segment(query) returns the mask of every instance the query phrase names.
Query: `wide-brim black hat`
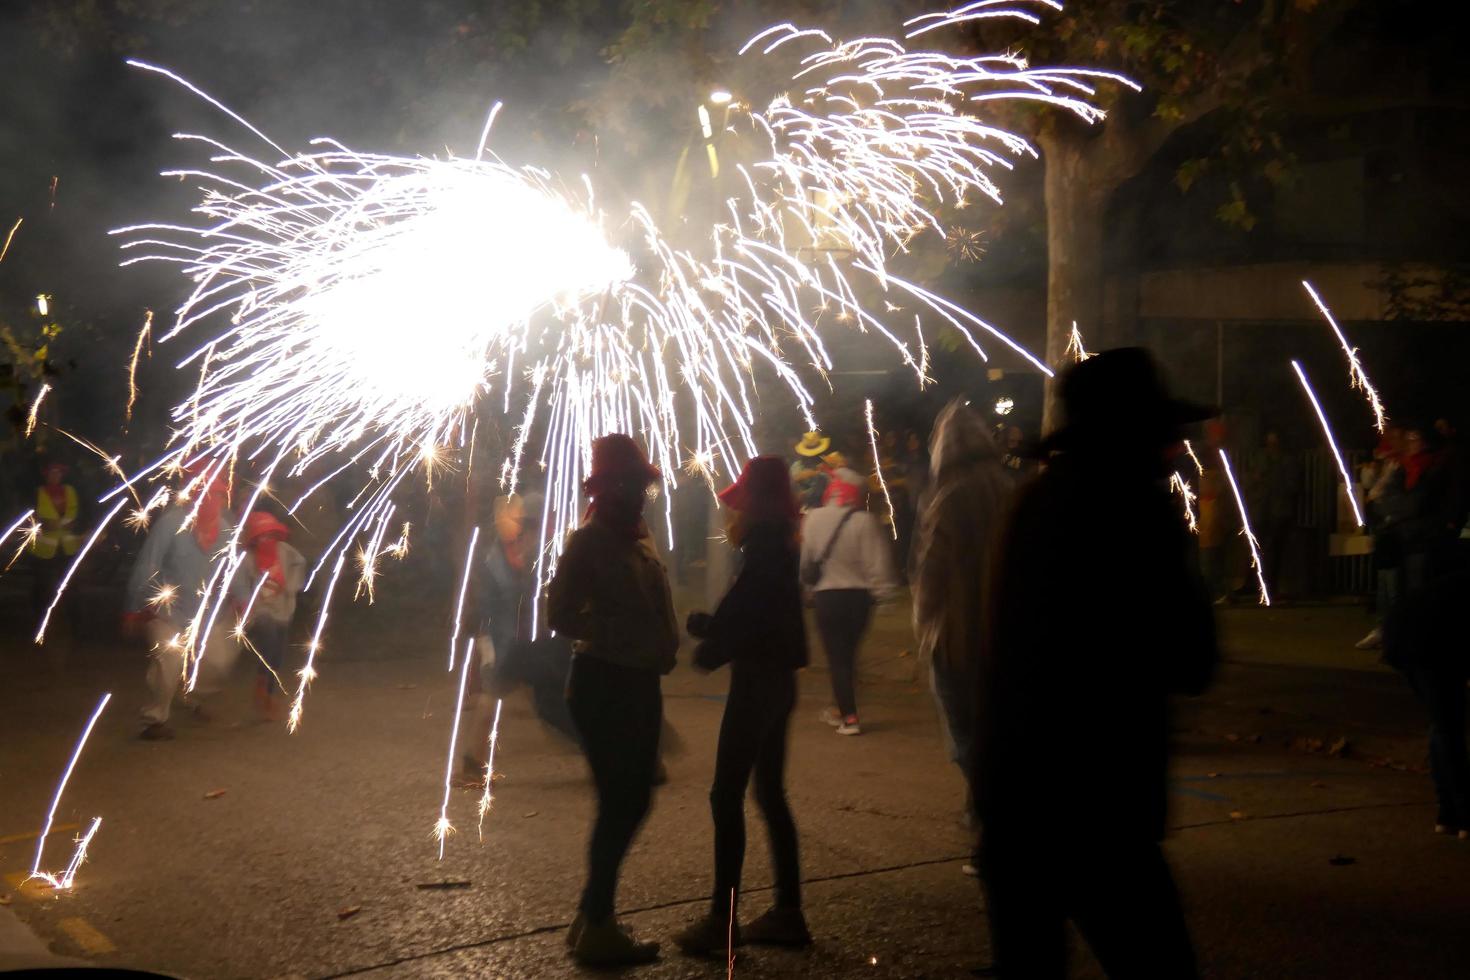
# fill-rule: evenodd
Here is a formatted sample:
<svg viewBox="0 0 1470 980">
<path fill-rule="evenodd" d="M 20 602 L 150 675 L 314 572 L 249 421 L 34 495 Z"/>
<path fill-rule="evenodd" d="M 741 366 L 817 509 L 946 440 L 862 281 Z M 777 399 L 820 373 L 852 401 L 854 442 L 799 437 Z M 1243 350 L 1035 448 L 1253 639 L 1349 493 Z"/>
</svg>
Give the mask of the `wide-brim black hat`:
<svg viewBox="0 0 1470 980">
<path fill-rule="evenodd" d="M 1144 348 L 1130 347 L 1105 350 L 1070 367 L 1061 377 L 1058 392 L 1064 415 L 1064 425 L 1045 440 L 1044 449 L 1064 449 L 1099 441 L 1126 441 L 1131 436 L 1151 439 L 1167 445 L 1184 426 L 1209 419 L 1220 413 L 1216 407 L 1172 397 L 1154 358 Z"/>
</svg>

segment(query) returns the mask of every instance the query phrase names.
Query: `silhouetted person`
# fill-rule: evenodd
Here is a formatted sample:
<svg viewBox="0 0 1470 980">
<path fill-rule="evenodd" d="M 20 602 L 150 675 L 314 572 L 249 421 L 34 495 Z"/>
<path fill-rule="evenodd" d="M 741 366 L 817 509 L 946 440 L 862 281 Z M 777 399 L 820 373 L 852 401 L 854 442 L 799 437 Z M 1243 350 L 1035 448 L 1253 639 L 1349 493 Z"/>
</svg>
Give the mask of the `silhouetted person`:
<svg viewBox="0 0 1470 980">
<path fill-rule="evenodd" d="M 689 634 L 701 640 L 694 657 L 696 669 L 707 671 L 731 665 L 730 687 L 720 732 L 710 800 L 714 823 L 715 871 L 711 910 L 677 935 L 679 948 L 692 955 L 725 955 L 728 943 L 742 940 L 742 930 L 734 924 L 745 851 L 745 796 L 753 774 L 755 796 L 767 826 L 775 880 L 775 905 L 743 929 L 743 941 L 767 945 L 806 946 L 812 941 L 802 912 L 797 833 L 786 797 L 784 779 L 790 719 L 797 700 L 796 672 L 808 664 L 797 543 L 799 509 L 784 462 L 776 456 L 760 456 L 748 461 L 738 481 L 719 495 L 727 510 L 727 537 L 743 556 L 738 575 L 713 615 L 695 612 L 688 619 Z"/>
<path fill-rule="evenodd" d="M 1074 922 L 1109 976 L 1181 979 L 1197 974 L 1178 894 L 1158 843 L 1164 834 L 1168 694 L 1202 692 L 1218 657 L 1212 611 L 1200 576 L 1190 559 L 1186 528 L 1164 480 L 1167 451 L 1180 440 L 1180 425 L 1207 417 L 1208 410 L 1170 399 L 1152 358 L 1140 348 L 1110 350 L 1072 367 L 1059 383 L 1066 424 L 1047 443 L 1056 452 L 1042 474 L 1020 492 L 997 555 L 989 606 L 990 634 L 982 667 L 976 794 L 982 825 L 982 871 L 997 972 L 1006 978 L 1064 978 L 1066 971 L 1066 920 Z"/>
<path fill-rule="evenodd" d="M 651 544 L 643 515 L 647 488 L 661 476 L 631 437 L 614 433 L 593 441 L 591 471 L 583 486 L 591 501 L 584 524 L 570 536 L 548 589 L 547 604 L 550 627 L 577 640 L 567 683 L 568 701 L 596 787 L 597 811 L 589 846 L 589 870 L 578 913 L 566 937 L 575 959 L 586 965 L 610 965 L 649 962 L 657 957 L 659 944 L 638 942 L 620 927 L 613 914 L 620 865 L 649 808 L 656 773 L 662 717 L 661 676 L 673 669 L 679 638 L 666 571 Z"/>
<path fill-rule="evenodd" d="M 985 634 L 983 609 L 994 547 L 1016 484 L 984 419 L 958 398 L 943 409 L 936 420 L 930 442 L 931 492 L 920 516 L 912 574 L 913 622 L 921 656 L 930 663 L 931 688 L 942 719 L 951 758 L 960 768 L 966 781 L 966 815 L 974 823 L 974 792 L 971 786 L 978 721 L 978 677 Z M 976 873 L 974 862 L 966 866 L 967 873 Z"/>
<path fill-rule="evenodd" d="M 1295 457 L 1283 451 L 1278 433 L 1270 431 L 1265 434 L 1262 451 L 1255 459 L 1247 476 L 1246 496 L 1253 525 L 1259 539 L 1264 573 L 1271 594 L 1280 595 L 1280 574 L 1296 521 L 1297 501 L 1301 482 L 1299 463 Z M 1248 582 L 1244 592 L 1254 592 L 1254 586 Z"/>
<path fill-rule="evenodd" d="M 1466 742 L 1466 682 L 1470 675 L 1470 653 L 1465 645 L 1463 606 L 1470 593 L 1470 566 L 1460 534 L 1466 522 L 1467 504 L 1456 475 L 1447 464 L 1442 449 L 1425 447 L 1443 437 L 1441 430 L 1408 429 L 1403 471 L 1407 515 L 1401 524 L 1404 570 L 1402 589 L 1384 624 L 1385 660 L 1404 674 L 1429 717 L 1429 758 L 1438 804 L 1434 830 L 1470 840 L 1470 755 Z"/>
</svg>

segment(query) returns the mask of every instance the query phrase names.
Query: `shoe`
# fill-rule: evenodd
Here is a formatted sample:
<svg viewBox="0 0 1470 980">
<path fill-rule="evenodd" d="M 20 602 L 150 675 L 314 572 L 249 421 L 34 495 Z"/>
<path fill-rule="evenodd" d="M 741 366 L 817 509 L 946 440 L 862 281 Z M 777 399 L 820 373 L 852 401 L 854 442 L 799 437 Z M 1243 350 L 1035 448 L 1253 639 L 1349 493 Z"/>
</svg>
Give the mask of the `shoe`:
<svg viewBox="0 0 1470 980">
<path fill-rule="evenodd" d="M 274 697 L 274 692 L 271 679 L 263 676 L 257 676 L 253 697 L 256 714 L 262 721 L 271 722 L 278 720 L 279 715 L 278 710 Z"/>
<path fill-rule="evenodd" d="M 579 964 L 590 966 L 619 966 L 651 963 L 657 959 L 660 947 L 657 942 L 639 942 L 620 928 L 613 919 L 600 923 L 585 923 L 571 950 L 572 956 Z"/>
<path fill-rule="evenodd" d="M 974 878 L 978 878 L 980 873 L 976 864 L 971 861 L 967 861 L 962 866 L 961 870 L 963 875 Z"/>
<path fill-rule="evenodd" d="M 685 955 L 699 957 L 725 957 L 733 946 L 742 945 L 741 930 L 737 924 L 732 929 L 728 920 L 706 914 L 674 935 L 674 942 Z"/>
<path fill-rule="evenodd" d="M 862 733 L 858 719 L 856 715 L 849 715 L 835 729 L 836 734 L 846 736 L 856 736 Z"/>
<path fill-rule="evenodd" d="M 569 950 L 574 949 L 580 940 L 582 934 L 586 926 L 586 919 L 585 914 L 579 911 L 569 926 L 564 939 Z"/>
<path fill-rule="evenodd" d="M 1375 627 L 1366 635 L 1355 644 L 1355 648 L 1361 650 L 1370 650 L 1382 648 L 1382 629 L 1379 627 Z"/>
<path fill-rule="evenodd" d="M 840 727 L 843 723 L 843 717 L 838 709 L 834 707 L 830 707 L 823 710 L 820 717 L 823 722 L 833 727 Z"/>
<path fill-rule="evenodd" d="M 801 910 L 774 907 L 743 927 L 739 933 L 743 941 L 750 944 L 798 948 L 810 945 L 813 941 Z"/>
<path fill-rule="evenodd" d="M 166 723 L 160 722 L 147 725 L 140 734 L 141 739 L 150 741 L 173 740 L 175 736 L 174 730 Z"/>
</svg>

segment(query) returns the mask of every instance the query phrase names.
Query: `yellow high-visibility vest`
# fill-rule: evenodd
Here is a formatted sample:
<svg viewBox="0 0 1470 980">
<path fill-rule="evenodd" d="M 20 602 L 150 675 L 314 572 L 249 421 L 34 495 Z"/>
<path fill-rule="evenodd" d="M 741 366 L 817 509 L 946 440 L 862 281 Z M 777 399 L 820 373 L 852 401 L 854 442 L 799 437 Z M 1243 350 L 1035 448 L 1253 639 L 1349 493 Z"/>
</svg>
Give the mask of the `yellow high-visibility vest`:
<svg viewBox="0 0 1470 980">
<path fill-rule="evenodd" d="M 81 539 L 71 529 L 78 515 L 78 497 L 73 487 L 67 484 L 64 488 L 65 493 L 64 513 L 58 513 L 54 503 L 44 487 L 38 489 L 36 516 L 42 523 L 42 529 L 32 544 L 32 552 L 38 558 L 48 560 L 55 557 L 59 549 L 66 557 L 74 556 L 80 548 Z"/>
</svg>

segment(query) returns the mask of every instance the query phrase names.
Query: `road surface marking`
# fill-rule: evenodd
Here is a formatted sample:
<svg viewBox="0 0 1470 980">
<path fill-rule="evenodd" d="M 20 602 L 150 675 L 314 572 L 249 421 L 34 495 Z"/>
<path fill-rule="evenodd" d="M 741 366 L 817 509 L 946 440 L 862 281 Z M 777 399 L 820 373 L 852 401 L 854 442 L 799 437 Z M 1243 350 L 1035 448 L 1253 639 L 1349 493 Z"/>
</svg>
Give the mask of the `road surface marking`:
<svg viewBox="0 0 1470 980">
<path fill-rule="evenodd" d="M 0 845 L 5 845 L 35 840 L 40 836 L 39 830 L 34 832 L 22 833 L 0 837 Z M 50 834 L 54 834 L 79 830 L 79 824 L 75 823 L 59 824 L 52 827 Z"/>
<path fill-rule="evenodd" d="M 58 926 L 65 933 L 81 948 L 86 955 L 95 956 L 116 952 L 116 946 L 104 935 L 97 930 L 81 917 L 69 917 L 60 920 Z"/>
</svg>

